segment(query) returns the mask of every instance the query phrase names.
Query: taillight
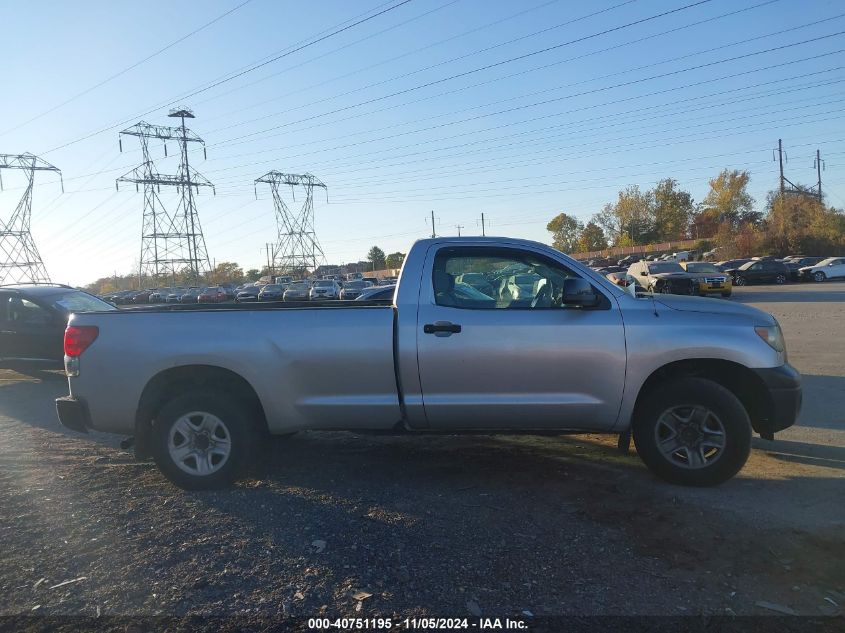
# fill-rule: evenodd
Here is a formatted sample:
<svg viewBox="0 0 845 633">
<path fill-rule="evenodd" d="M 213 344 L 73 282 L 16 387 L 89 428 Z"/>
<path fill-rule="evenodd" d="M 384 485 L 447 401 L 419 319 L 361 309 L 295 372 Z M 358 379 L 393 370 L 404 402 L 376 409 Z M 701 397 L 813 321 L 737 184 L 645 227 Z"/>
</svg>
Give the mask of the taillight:
<svg viewBox="0 0 845 633">
<path fill-rule="evenodd" d="M 65 329 L 64 344 L 64 352 L 66 356 L 77 357 L 81 355 L 98 337 L 99 331 L 97 326 L 76 326 L 70 325 Z"/>
</svg>

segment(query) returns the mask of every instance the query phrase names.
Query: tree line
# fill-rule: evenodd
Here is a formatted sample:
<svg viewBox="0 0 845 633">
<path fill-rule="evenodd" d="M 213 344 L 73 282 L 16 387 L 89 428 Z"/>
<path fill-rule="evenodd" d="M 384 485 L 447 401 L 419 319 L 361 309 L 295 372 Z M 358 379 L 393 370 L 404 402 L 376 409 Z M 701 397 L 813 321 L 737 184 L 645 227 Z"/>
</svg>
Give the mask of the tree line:
<svg viewBox="0 0 845 633">
<path fill-rule="evenodd" d="M 779 191 L 769 192 L 763 208 L 759 209 L 755 200 L 748 192 L 750 174 L 746 171 L 725 169 L 709 182 L 709 190 L 700 204 L 672 178 L 661 179 L 652 189 L 643 191 L 636 184 L 619 191 L 616 201 L 607 204 L 585 223 L 566 213 L 557 214 L 547 225 L 554 248 L 571 253 L 603 250 L 611 246 L 625 247 L 691 239 L 699 239 L 701 248 L 720 247 L 723 258 L 767 254 L 831 254 L 845 247 L 845 215 L 842 210 L 826 206 L 808 187 L 797 187 L 801 193 L 789 193 L 782 196 Z"/>
</svg>

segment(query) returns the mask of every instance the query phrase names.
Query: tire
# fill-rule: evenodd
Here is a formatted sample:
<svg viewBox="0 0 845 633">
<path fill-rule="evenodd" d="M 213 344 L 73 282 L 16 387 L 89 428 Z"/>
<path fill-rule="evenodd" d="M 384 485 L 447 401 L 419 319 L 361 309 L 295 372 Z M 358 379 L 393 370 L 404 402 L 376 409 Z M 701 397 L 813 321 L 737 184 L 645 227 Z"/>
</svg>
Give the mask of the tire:
<svg viewBox="0 0 845 633">
<path fill-rule="evenodd" d="M 778 275 L 777 275 L 775 280 L 776 284 L 781 285 L 785 284 L 787 280 L 785 275 L 781 274 L 780 274 Z"/>
<path fill-rule="evenodd" d="M 734 285 L 739 286 L 745 286 L 747 283 L 746 279 L 742 276 L 736 276 L 734 280 Z"/>
<path fill-rule="evenodd" d="M 731 296 L 731 292 L 722 292 L 721 295 L 722 298 L 730 298 Z"/>
<path fill-rule="evenodd" d="M 739 399 L 727 389 L 708 379 L 686 377 L 663 383 L 645 395 L 645 400 L 636 412 L 633 424 L 633 437 L 638 454 L 652 472 L 670 483 L 689 486 L 711 486 L 720 484 L 734 476 L 744 465 L 750 453 L 752 429 L 748 414 Z"/>
<path fill-rule="evenodd" d="M 157 465 L 166 478 L 179 487 L 188 490 L 205 490 L 222 488 L 231 484 L 241 473 L 253 448 L 257 435 L 250 424 L 246 406 L 242 406 L 238 400 L 219 392 L 196 390 L 178 395 L 165 404 L 156 416 L 153 428 L 153 456 Z M 184 459 L 178 460 L 179 453 L 186 455 Z"/>
<path fill-rule="evenodd" d="M 822 271 L 817 271 L 817 272 L 813 274 L 813 280 L 820 283 L 826 281 L 827 278 L 825 273 Z"/>
</svg>

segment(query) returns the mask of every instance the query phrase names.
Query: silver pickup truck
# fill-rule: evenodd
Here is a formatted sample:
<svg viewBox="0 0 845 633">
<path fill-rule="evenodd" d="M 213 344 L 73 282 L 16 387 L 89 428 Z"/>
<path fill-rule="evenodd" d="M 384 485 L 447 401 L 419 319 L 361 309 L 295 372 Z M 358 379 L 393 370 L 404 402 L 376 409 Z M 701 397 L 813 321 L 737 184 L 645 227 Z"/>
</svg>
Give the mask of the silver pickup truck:
<svg viewBox="0 0 845 633">
<path fill-rule="evenodd" d="M 721 299 L 664 295 L 636 295 L 544 244 L 508 238 L 436 238 L 415 242 L 404 263 L 393 302 L 314 302 L 160 308 L 78 314 L 71 317 L 65 336 L 65 363 L 71 395 L 57 400 L 58 415 L 63 425 L 81 432 L 90 429 L 134 436 L 136 455 L 154 458 L 164 475 L 177 485 L 189 489 L 215 488 L 230 484 L 253 458 L 267 434 L 285 434 L 301 430 L 347 430 L 389 433 L 540 433 L 581 431 L 618 434 L 627 441 L 632 435 L 639 455 L 653 472 L 672 483 L 709 486 L 727 480 L 741 469 L 749 454 L 752 429 L 767 439 L 795 422 L 801 403 L 800 375 L 788 364 L 781 329 L 771 314 Z"/>
</svg>

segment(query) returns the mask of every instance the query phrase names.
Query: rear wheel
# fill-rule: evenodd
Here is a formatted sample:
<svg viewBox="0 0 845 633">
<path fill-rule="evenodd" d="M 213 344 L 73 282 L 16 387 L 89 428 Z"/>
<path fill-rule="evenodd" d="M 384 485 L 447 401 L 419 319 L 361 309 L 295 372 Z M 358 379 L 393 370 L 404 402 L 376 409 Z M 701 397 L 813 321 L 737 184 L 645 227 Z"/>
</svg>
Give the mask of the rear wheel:
<svg viewBox="0 0 845 633">
<path fill-rule="evenodd" d="M 826 276 L 824 272 L 820 271 L 817 272 L 813 274 L 813 279 L 817 282 L 822 282 L 826 281 Z"/>
<path fill-rule="evenodd" d="M 223 394 L 199 390 L 182 394 L 167 402 L 156 416 L 153 428 L 153 456 L 160 470 L 175 485 L 190 490 L 217 489 L 231 484 L 241 472 L 246 463 L 255 435 L 250 427 L 244 407 L 239 406 L 238 401 Z"/>
<path fill-rule="evenodd" d="M 736 396 L 724 387 L 707 379 L 688 377 L 666 382 L 644 396 L 645 402 L 638 408 L 633 423 L 633 437 L 639 455 L 652 472 L 670 483 L 693 486 L 708 486 L 720 484 L 734 476 L 744 466 L 750 452 L 751 426 L 747 412 Z"/>
<path fill-rule="evenodd" d="M 786 283 L 786 276 L 782 274 L 778 274 L 780 275 L 777 275 L 775 280 L 777 284 L 781 285 Z"/>
</svg>

